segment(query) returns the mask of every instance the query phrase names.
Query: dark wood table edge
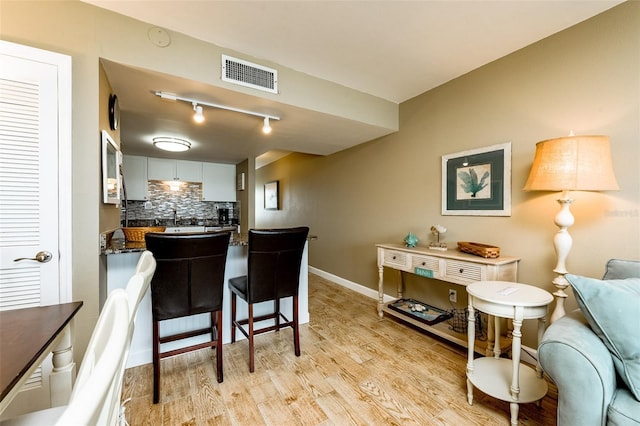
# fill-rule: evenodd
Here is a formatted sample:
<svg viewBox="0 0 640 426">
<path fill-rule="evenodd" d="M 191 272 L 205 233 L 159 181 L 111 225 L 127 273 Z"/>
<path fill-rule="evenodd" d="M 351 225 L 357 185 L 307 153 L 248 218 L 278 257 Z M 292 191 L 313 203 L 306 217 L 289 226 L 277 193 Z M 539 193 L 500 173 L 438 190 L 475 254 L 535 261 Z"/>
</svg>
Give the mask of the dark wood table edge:
<svg viewBox="0 0 640 426">
<path fill-rule="evenodd" d="M 71 308 L 68 312 L 65 320 L 56 330 L 56 331 L 33 357 L 25 364 L 24 368 L 5 385 L 0 390 L 0 401 L 4 399 L 17 384 L 20 380 L 28 371 L 31 367 L 42 355 L 45 351 L 60 334 L 75 316 L 79 310 L 83 305 L 83 301 L 77 301 L 75 302 L 70 302 L 53 305 L 41 306 L 23 309 L 32 309 L 47 310 L 56 307 L 60 309 L 66 309 Z M 0 322 L 2 322 L 3 317 L 9 315 L 14 315 L 19 314 L 22 309 L 17 309 L 11 310 L 0 311 Z"/>
</svg>

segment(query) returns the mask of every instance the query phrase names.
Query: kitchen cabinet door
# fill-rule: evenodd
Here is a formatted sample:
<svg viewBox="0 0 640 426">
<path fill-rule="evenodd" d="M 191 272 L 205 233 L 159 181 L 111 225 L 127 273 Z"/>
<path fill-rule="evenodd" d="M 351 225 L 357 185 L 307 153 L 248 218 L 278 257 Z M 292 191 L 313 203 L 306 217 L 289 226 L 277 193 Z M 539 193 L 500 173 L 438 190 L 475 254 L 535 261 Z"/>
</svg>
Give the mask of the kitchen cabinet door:
<svg viewBox="0 0 640 426">
<path fill-rule="evenodd" d="M 151 156 L 148 160 L 148 179 L 166 181 L 177 180 L 185 182 L 202 182 L 202 162 L 181 160 L 153 158 Z"/>
<path fill-rule="evenodd" d="M 236 188 L 235 177 L 236 169 L 235 165 L 222 164 L 216 163 L 203 163 L 203 201 L 225 201 L 236 202 Z"/>
<path fill-rule="evenodd" d="M 147 167 L 147 157 L 124 155 L 122 164 L 127 196 L 127 200 L 148 200 Z"/>
<path fill-rule="evenodd" d="M 165 159 L 155 158 L 149 157 L 147 164 L 148 168 L 147 173 L 148 180 L 155 180 L 168 181 L 173 180 L 176 176 L 176 159 Z"/>
<path fill-rule="evenodd" d="M 191 161 L 181 160 L 176 160 L 176 176 L 178 180 L 188 182 L 203 182 L 203 173 L 202 162 Z"/>
</svg>

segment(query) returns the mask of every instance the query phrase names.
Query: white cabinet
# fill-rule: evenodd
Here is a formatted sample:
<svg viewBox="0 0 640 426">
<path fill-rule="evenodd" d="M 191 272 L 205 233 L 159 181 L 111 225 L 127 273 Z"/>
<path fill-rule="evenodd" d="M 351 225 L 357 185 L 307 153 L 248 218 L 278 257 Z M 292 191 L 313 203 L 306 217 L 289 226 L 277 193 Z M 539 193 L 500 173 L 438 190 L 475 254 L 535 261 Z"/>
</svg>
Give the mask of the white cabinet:
<svg viewBox="0 0 640 426">
<path fill-rule="evenodd" d="M 227 201 L 236 202 L 235 165 L 222 164 L 216 163 L 203 163 L 202 175 L 203 179 L 203 201 Z"/>
<path fill-rule="evenodd" d="M 203 167 L 201 162 L 181 160 L 176 160 L 176 176 L 179 180 L 183 181 L 192 182 L 203 182 Z"/>
<path fill-rule="evenodd" d="M 124 155 L 122 164 L 125 181 L 127 196 L 128 200 L 148 200 L 147 169 L 147 157 Z"/>
<path fill-rule="evenodd" d="M 123 170 L 125 178 L 128 200 L 148 200 L 148 180 L 170 181 L 174 179 L 187 182 L 202 182 L 202 201 L 236 202 L 236 169 L 235 165 L 215 163 L 207 163 L 192 161 L 125 155 L 123 159 Z"/>
<path fill-rule="evenodd" d="M 148 180 L 161 180 L 165 181 L 169 180 L 177 180 L 189 182 L 202 182 L 203 174 L 202 163 L 194 161 L 155 158 L 149 157 L 148 160 Z"/>
<path fill-rule="evenodd" d="M 148 180 L 173 180 L 176 176 L 176 160 L 169 159 L 165 159 L 153 158 L 149 157 L 148 160 Z"/>
</svg>

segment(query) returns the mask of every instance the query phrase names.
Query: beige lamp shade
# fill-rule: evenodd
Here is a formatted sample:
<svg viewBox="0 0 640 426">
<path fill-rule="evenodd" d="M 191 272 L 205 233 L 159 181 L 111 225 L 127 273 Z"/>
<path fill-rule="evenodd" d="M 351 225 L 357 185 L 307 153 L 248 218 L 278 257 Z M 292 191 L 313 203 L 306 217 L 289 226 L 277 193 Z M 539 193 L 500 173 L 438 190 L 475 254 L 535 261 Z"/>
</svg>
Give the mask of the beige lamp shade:
<svg viewBox="0 0 640 426">
<path fill-rule="evenodd" d="M 535 156 L 529 176 L 524 187 L 524 191 L 564 191 L 579 190 L 594 191 L 615 190 L 619 189 L 613 170 L 610 149 L 610 142 L 608 136 L 569 136 L 542 141 L 537 143 Z"/>
</svg>

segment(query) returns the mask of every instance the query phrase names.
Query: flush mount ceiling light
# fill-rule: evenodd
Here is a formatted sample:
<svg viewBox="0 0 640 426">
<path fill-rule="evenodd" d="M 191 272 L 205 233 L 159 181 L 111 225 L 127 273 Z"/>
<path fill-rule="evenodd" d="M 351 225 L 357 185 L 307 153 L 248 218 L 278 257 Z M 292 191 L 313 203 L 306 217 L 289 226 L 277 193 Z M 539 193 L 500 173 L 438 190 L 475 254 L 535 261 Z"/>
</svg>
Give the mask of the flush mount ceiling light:
<svg viewBox="0 0 640 426">
<path fill-rule="evenodd" d="M 158 148 L 166 151 L 177 152 L 181 152 L 190 149 L 191 145 L 189 141 L 183 139 L 172 137 L 154 137 L 153 140 L 153 144 Z"/>
<path fill-rule="evenodd" d="M 203 122 L 205 119 L 203 113 L 203 106 L 211 107 L 244 114 L 263 118 L 264 122 L 263 127 L 263 133 L 268 134 L 271 132 L 270 120 L 280 120 L 279 117 L 267 114 L 250 111 L 218 104 L 201 101 L 196 99 L 181 97 L 175 94 L 160 91 L 155 93 L 155 95 L 165 100 L 186 102 L 192 104 L 193 108 L 195 112 L 194 116 L 194 120 L 199 123 Z"/>
</svg>

